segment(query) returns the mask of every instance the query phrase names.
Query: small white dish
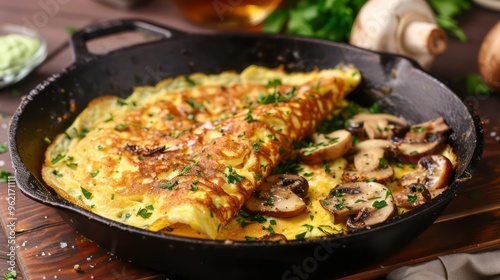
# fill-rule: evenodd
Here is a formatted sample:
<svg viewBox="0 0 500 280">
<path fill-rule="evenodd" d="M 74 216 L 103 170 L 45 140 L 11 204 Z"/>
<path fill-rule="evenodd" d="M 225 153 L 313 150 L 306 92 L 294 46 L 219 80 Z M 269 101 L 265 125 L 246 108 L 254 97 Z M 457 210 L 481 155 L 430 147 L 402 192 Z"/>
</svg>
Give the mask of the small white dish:
<svg viewBox="0 0 500 280">
<path fill-rule="evenodd" d="M 35 31 L 23 26 L 11 24 L 0 25 L 0 36 L 2 37 L 15 34 L 36 40 L 37 41 L 29 41 L 37 45 L 36 50 L 26 50 L 27 54 L 25 57 L 19 57 L 12 61 L 9 61 L 7 56 L 4 56 L 4 60 L 0 62 L 0 88 L 6 87 L 19 81 L 28 75 L 32 70 L 43 62 L 47 56 L 47 45 L 45 40 Z M 17 55 L 17 53 L 13 51 L 13 55 Z M 10 42 L 12 42 L 10 39 L 17 40 L 13 38 L 9 38 Z M 21 49 L 24 46 L 20 46 Z M 2 55 L 6 55 L 4 52 Z"/>
</svg>

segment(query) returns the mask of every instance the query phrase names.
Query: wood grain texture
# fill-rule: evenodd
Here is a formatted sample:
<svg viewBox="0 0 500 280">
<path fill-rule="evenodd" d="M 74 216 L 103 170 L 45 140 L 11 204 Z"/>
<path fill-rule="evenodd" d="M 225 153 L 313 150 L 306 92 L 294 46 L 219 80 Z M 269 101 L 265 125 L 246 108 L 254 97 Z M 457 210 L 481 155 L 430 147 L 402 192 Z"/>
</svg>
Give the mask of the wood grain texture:
<svg viewBox="0 0 500 280">
<path fill-rule="evenodd" d="M 470 96 L 485 125 L 485 148 L 483 157 L 472 180 L 468 182 L 433 225 L 404 249 L 387 258 L 362 267 L 353 267 L 342 279 L 371 279 L 383 276 L 396 268 L 432 260 L 441 255 L 462 252 L 474 253 L 500 249 L 500 133 L 500 113 L 500 94 L 490 94 L 486 96 Z M 62 220 L 54 209 L 34 202 L 16 190 L 16 244 L 18 279 L 70 279 L 166 279 L 165 275 L 139 267 L 110 254 L 76 232 Z M 70 64 L 73 60 L 68 44 L 67 26 L 81 27 L 89 23 L 107 19 L 127 17 L 142 17 L 189 31 L 210 33 L 215 31 L 193 25 L 183 20 L 169 1 L 158 0 L 136 10 L 115 10 L 90 1 L 67 1 L 41 30 L 49 45 L 49 59 L 26 79 L 14 86 L 0 90 L 0 113 L 5 114 L 0 120 L 0 144 L 7 142 L 7 128 L 10 118 L 24 95 L 39 82 Z M 471 39 L 466 45 L 450 39 L 448 52 L 436 61 L 432 73 L 441 77 L 450 78 L 477 71 L 474 57 L 481 41 L 481 35 L 490 23 L 498 20 L 498 13 L 476 7 L 460 21 Z M 25 17 L 31 17 L 42 9 L 38 3 L 30 0 L 18 0 L 0 2 L 0 19 L 18 24 Z M 9 266 L 5 260 L 8 251 L 6 231 L 9 217 L 6 205 L 7 183 L 0 183 L 0 274 L 6 273 Z M 0 169 L 12 172 L 8 153 L 0 153 Z M 456 60 L 457 54 L 470 53 L 465 60 Z M 75 272 L 74 264 L 79 264 L 83 272 Z"/>
</svg>

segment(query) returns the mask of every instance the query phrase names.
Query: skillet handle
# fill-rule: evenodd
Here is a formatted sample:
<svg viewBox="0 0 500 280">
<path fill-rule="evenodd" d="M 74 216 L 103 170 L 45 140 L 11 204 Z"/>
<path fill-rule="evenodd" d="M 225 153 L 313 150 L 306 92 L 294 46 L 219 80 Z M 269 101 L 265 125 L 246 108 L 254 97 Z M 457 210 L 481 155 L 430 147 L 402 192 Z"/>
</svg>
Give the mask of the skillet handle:
<svg viewBox="0 0 500 280">
<path fill-rule="evenodd" d="M 168 27 L 163 26 L 158 24 L 140 19 L 119 19 L 121 20 L 116 20 L 104 22 L 89 26 L 76 32 L 71 37 L 70 42 L 73 52 L 74 60 L 87 60 L 99 56 L 99 55 L 90 53 L 87 47 L 87 42 L 94 39 L 127 31 L 141 31 L 151 35 L 159 36 L 165 38 L 173 38 L 187 35 L 187 33 Z"/>
</svg>

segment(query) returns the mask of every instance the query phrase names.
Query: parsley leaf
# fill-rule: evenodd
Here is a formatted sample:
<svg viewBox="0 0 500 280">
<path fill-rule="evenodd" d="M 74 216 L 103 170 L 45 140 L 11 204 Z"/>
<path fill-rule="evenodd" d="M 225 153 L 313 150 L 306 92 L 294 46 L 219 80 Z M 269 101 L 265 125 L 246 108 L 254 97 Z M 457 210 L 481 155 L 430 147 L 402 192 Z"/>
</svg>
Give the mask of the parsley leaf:
<svg viewBox="0 0 500 280">
<path fill-rule="evenodd" d="M 458 15 L 471 8 L 471 0 L 429 0 L 428 2 L 436 14 L 437 17 L 436 20 L 440 27 L 444 29 L 447 33 L 457 38 L 463 42 L 467 41 L 467 38 L 464 32 L 459 28 L 458 23 L 454 18 Z"/>
<path fill-rule="evenodd" d="M 84 188 L 82 186 L 81 189 L 82 193 L 86 199 L 90 199 L 92 195 L 93 194 Z"/>
<path fill-rule="evenodd" d="M 149 218 L 152 214 L 153 213 L 148 210 L 153 210 L 153 206 L 151 205 L 149 205 L 144 208 L 140 208 L 136 215 L 139 216 L 143 217 L 145 219 Z"/>
<path fill-rule="evenodd" d="M 4 182 L 5 183 L 9 181 L 9 176 L 13 174 L 9 172 L 4 170 L 0 170 L 0 182 Z"/>
</svg>

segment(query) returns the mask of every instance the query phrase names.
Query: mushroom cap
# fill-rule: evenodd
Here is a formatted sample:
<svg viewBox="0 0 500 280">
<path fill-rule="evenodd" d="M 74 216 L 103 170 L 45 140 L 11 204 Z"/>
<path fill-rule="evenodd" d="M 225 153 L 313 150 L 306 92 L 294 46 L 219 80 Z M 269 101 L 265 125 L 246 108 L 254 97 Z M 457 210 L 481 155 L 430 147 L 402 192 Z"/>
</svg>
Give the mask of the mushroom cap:
<svg viewBox="0 0 500 280">
<path fill-rule="evenodd" d="M 301 159 L 305 162 L 309 164 L 314 164 L 333 160 L 342 156 L 350 150 L 352 146 L 352 135 L 348 130 L 340 129 L 342 130 L 337 130 L 327 135 L 313 133 L 312 138 L 314 146 L 301 149 L 300 154 Z"/>
<path fill-rule="evenodd" d="M 442 52 L 446 49 L 446 34 L 437 26 L 434 13 L 431 8 L 425 0 L 371 0 L 366 3 L 359 12 L 356 18 L 351 32 L 350 43 L 356 46 L 376 51 L 393 53 L 408 56 L 414 59 L 424 68 L 429 68 L 435 55 Z M 414 23 L 421 23 L 423 24 L 413 26 L 409 32 L 408 29 Z"/>
<path fill-rule="evenodd" d="M 478 60 L 479 71 L 481 76 L 486 84 L 491 88 L 497 91 L 500 91 L 500 25 L 499 21 L 487 34 L 481 45 L 479 53 Z"/>
<path fill-rule="evenodd" d="M 376 224 L 384 221 L 395 213 L 395 205 L 391 194 L 388 188 L 381 184 L 374 182 L 350 182 L 335 186 L 330 192 L 326 199 L 322 201 L 322 207 L 331 214 L 332 222 L 335 224 L 346 222 L 356 216 L 361 212 L 364 212 L 363 219 L 358 218 L 355 222 L 359 225 L 368 226 Z"/>
<path fill-rule="evenodd" d="M 307 206 L 301 197 L 306 197 L 309 186 L 306 179 L 298 175 L 282 174 L 269 176 L 261 186 L 258 191 L 253 194 L 247 201 L 244 206 L 249 212 L 276 217 L 286 218 L 294 216 L 304 211 Z"/>
</svg>

